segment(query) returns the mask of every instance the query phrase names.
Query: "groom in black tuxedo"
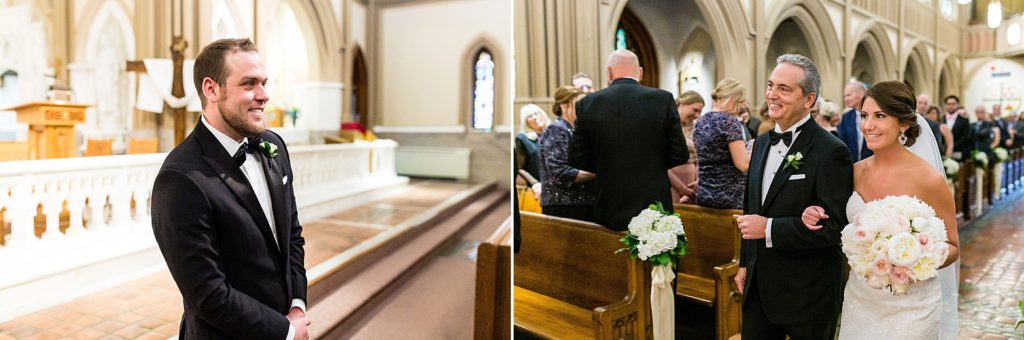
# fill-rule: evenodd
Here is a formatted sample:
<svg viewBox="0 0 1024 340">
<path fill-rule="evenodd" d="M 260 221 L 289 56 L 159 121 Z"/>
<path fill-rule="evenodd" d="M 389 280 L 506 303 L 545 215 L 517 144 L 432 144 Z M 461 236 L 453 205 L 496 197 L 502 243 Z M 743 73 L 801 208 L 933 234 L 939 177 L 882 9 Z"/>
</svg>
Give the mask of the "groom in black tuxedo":
<svg viewBox="0 0 1024 340">
<path fill-rule="evenodd" d="M 179 339 L 308 339 L 307 327 L 310 321 L 305 315 L 307 281 L 304 266 L 304 244 L 293 191 L 289 156 L 282 138 L 264 127 L 263 110 L 268 99 L 265 89 L 267 75 L 260 57 L 250 39 L 222 39 L 207 45 L 196 59 L 194 71 L 195 84 L 205 110 L 191 134 L 169 153 L 156 177 L 152 199 L 152 225 L 157 242 L 183 299 L 184 309 Z"/>
<path fill-rule="evenodd" d="M 626 230 L 630 219 L 652 203 L 660 202 L 668 211 L 672 211 L 672 202 L 667 170 L 688 161 L 689 154 L 682 132 L 675 101 L 669 92 L 639 85 L 643 71 L 635 54 L 627 50 L 616 50 L 608 58 L 609 87 L 588 95 L 576 103 L 577 118 L 569 158 L 572 167 L 596 174 L 597 195 L 594 214 L 595 222 L 615 231 Z"/>
<path fill-rule="evenodd" d="M 736 280 L 744 295 L 742 333 L 743 339 L 784 339 L 787 334 L 793 339 L 833 339 L 838 314 L 841 310 L 843 258 L 840 245 L 840 233 L 847 223 L 845 206 L 853 191 L 851 156 L 845 144 L 810 119 L 809 111 L 816 99 L 820 82 L 820 76 L 813 62 L 801 55 L 788 54 L 779 57 L 769 80 L 766 96 L 769 106 L 769 116 L 776 121 L 775 130 L 757 137 L 751 157 L 743 215 L 737 218 L 742 237 L 740 267 Z M 828 218 L 821 221 L 823 229 L 811 231 L 803 223 L 800 217 L 805 208 L 816 204 L 824 208 Z"/>
</svg>

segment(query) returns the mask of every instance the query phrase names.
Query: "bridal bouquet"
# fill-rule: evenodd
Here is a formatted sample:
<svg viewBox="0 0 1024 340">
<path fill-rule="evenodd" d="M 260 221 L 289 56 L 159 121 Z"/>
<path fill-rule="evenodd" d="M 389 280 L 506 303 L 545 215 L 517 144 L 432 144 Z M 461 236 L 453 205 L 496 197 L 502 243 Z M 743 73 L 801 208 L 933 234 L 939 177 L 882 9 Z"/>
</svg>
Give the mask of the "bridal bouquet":
<svg viewBox="0 0 1024 340">
<path fill-rule="evenodd" d="M 619 240 L 627 246 L 615 252 L 629 251 L 632 258 L 638 258 L 652 264 L 651 281 L 651 300 L 652 336 L 655 340 L 674 339 L 675 317 L 674 296 L 671 285 L 676 276 L 675 268 L 679 258 L 687 254 L 687 244 L 684 229 L 678 214 L 669 214 L 659 202 L 643 210 L 629 222 L 626 234 Z"/>
<path fill-rule="evenodd" d="M 887 197 L 869 202 L 861 213 L 842 232 L 842 250 L 846 255 L 851 266 L 851 276 L 866 280 L 868 285 L 877 289 L 888 288 L 893 295 L 905 294 L 913 283 L 935 277 L 939 268 L 948 255 L 947 236 L 944 222 L 938 218 L 931 207 L 914 197 L 902 196 L 887 196 Z"/>
</svg>

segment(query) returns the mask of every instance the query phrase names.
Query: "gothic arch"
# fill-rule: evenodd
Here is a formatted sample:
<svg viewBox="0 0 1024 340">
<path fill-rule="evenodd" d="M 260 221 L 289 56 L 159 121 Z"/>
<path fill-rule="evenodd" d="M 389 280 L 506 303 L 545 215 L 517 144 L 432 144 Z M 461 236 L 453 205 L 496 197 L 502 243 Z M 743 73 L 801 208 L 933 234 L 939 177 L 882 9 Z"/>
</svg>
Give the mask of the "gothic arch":
<svg viewBox="0 0 1024 340">
<path fill-rule="evenodd" d="M 468 65 L 474 65 L 477 54 L 483 49 L 489 51 L 495 64 L 494 77 L 494 107 L 493 120 L 491 132 L 495 132 L 496 127 L 503 124 L 511 124 L 512 117 L 508 116 L 508 108 L 510 100 L 505 93 L 508 85 L 512 61 L 494 38 L 486 34 L 482 34 L 469 44 L 464 50 L 460 65 L 463 73 L 459 74 L 460 80 L 460 104 L 459 124 L 465 126 L 467 131 L 473 131 L 471 126 L 473 99 L 471 92 L 473 88 L 473 69 Z"/>
<path fill-rule="evenodd" d="M 716 64 L 721 65 L 735 65 L 747 63 L 748 52 L 745 43 L 752 30 L 747 21 L 738 19 L 747 17 L 739 0 L 693 0 L 699 10 L 707 25 L 706 30 L 710 36 L 716 51 Z M 603 11 L 606 7 L 610 10 L 599 15 L 602 21 L 599 28 L 602 79 L 607 77 L 604 57 L 613 51 L 614 47 L 613 41 L 617 25 L 627 4 L 628 0 L 607 0 L 608 5 L 601 5 Z M 750 73 L 743 70 L 717 67 L 715 78 L 720 79 L 727 76 L 736 78 L 741 81 L 750 80 Z"/>
<path fill-rule="evenodd" d="M 945 59 L 941 61 L 941 66 L 938 85 L 939 86 L 936 98 L 939 100 L 947 95 L 954 94 L 960 95 L 960 86 L 961 82 L 960 73 L 956 71 L 959 69 L 953 56 L 947 55 Z"/>
<path fill-rule="evenodd" d="M 802 31 L 811 51 L 811 58 L 816 64 L 823 79 L 837 79 L 841 76 L 839 71 L 840 61 L 839 54 L 840 48 L 838 35 L 828 13 L 820 2 L 806 0 L 797 0 L 793 1 L 779 1 L 766 11 L 766 18 L 776 18 L 774 22 L 769 22 L 767 32 L 772 32 L 770 36 L 766 37 L 766 41 L 770 41 L 779 27 L 787 20 L 792 20 Z M 833 80 L 822 83 L 821 94 L 826 97 L 836 97 L 837 92 L 832 92 L 828 84 L 834 84 Z M 772 68 L 774 65 L 766 65 L 766 69 Z"/>
<path fill-rule="evenodd" d="M 332 81 L 339 81 L 342 67 L 341 52 L 344 41 L 339 23 L 333 17 L 333 10 L 329 0 L 310 0 L 306 1 L 292 0 L 286 0 L 295 14 L 297 21 L 306 41 L 309 68 L 311 77 L 319 77 L 311 80 Z"/>
<path fill-rule="evenodd" d="M 923 42 L 918 42 L 909 52 L 902 65 L 904 65 L 901 74 L 901 79 L 910 82 L 916 93 L 931 93 L 933 89 L 933 83 L 935 78 L 934 71 Z"/>
<path fill-rule="evenodd" d="M 113 20 L 121 30 L 122 38 L 126 45 L 126 57 L 134 59 L 136 50 L 136 40 L 132 22 L 128 14 L 128 7 L 123 0 L 93 0 L 87 4 L 81 17 L 83 21 L 75 26 L 88 28 L 76 30 L 76 42 L 86 42 L 77 46 L 74 50 L 74 60 L 81 62 L 89 59 L 88 47 L 96 45 L 100 32 L 107 20 Z"/>
<path fill-rule="evenodd" d="M 854 41 L 852 46 L 848 46 L 847 51 L 852 51 L 854 54 L 858 47 L 863 46 L 873 62 L 874 69 L 875 81 L 887 80 L 895 78 L 895 65 L 888 61 L 895 60 L 895 54 L 892 49 L 892 45 L 883 27 L 876 22 L 865 26 L 865 29 L 855 35 L 858 39 Z M 847 65 L 850 66 L 852 72 L 853 55 L 848 54 Z"/>
<path fill-rule="evenodd" d="M 240 33 L 243 31 L 234 17 L 231 13 L 240 13 L 237 8 L 233 0 L 214 0 L 212 8 L 210 22 L 210 29 L 209 29 L 211 40 L 215 40 L 221 38 L 241 38 Z M 217 36 L 218 26 L 223 23 L 227 31 L 225 36 Z"/>
</svg>

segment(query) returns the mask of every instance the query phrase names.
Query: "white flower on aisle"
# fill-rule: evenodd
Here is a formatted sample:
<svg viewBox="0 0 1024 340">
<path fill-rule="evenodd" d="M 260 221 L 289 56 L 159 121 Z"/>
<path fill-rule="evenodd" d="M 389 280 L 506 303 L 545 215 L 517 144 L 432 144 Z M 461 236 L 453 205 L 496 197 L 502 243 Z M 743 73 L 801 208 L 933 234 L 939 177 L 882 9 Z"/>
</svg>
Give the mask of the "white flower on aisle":
<svg viewBox="0 0 1024 340">
<path fill-rule="evenodd" d="M 943 161 L 943 164 L 947 178 L 954 178 L 958 173 L 960 169 L 959 162 L 950 158 L 948 158 Z"/>
<path fill-rule="evenodd" d="M 1001 163 L 1006 161 L 1008 158 L 1008 152 L 1005 148 L 1001 147 L 996 147 L 993 151 L 997 161 Z"/>
<path fill-rule="evenodd" d="M 894 295 L 904 295 L 915 282 L 931 279 L 936 276 L 937 271 L 948 255 L 947 237 L 944 222 L 936 216 L 934 209 L 916 198 L 902 195 L 890 196 L 867 203 L 862 213 L 850 224 L 845 227 L 842 233 L 842 248 L 851 266 L 851 277 L 856 277 L 866 281 L 869 286 L 878 289 L 887 289 Z"/>
<path fill-rule="evenodd" d="M 638 258 L 652 265 L 651 306 L 654 339 L 674 339 L 674 299 L 671 287 L 672 281 L 676 277 L 675 270 L 679 259 L 687 254 L 687 244 L 682 222 L 678 214 L 669 214 L 660 203 L 651 205 L 632 218 L 628 225 L 628 232 L 619 240 L 626 245 L 615 252 L 628 251 L 633 259 Z"/>
</svg>

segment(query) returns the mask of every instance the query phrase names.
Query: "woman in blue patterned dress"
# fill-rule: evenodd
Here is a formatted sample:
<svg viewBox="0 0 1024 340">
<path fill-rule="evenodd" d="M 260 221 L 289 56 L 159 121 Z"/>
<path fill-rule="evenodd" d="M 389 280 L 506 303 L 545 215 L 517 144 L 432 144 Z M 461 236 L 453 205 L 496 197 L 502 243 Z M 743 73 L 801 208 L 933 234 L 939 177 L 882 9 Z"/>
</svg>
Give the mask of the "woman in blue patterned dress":
<svg viewBox="0 0 1024 340">
<path fill-rule="evenodd" d="M 711 111 L 702 115 L 697 121 L 694 131 L 694 141 L 700 161 L 698 165 L 698 176 L 699 180 L 696 195 L 697 204 L 706 207 L 726 209 L 741 209 L 745 189 L 746 179 L 745 175 L 749 164 L 749 156 L 742 124 L 739 119 L 739 114 L 747 104 L 744 86 L 735 79 L 727 78 L 719 82 L 712 93 L 713 102 Z"/>
<path fill-rule="evenodd" d="M 595 177 L 593 173 L 573 168 L 568 165 L 568 153 L 574 125 L 576 119 L 575 108 L 576 101 L 585 95 L 580 89 L 572 86 L 562 86 L 556 90 L 554 96 L 555 102 L 552 109 L 557 118 L 546 128 L 540 138 L 541 169 L 545 176 L 542 182 L 540 203 L 544 214 L 587 221 L 593 221 L 595 194 L 593 187 L 590 183 Z"/>
</svg>

